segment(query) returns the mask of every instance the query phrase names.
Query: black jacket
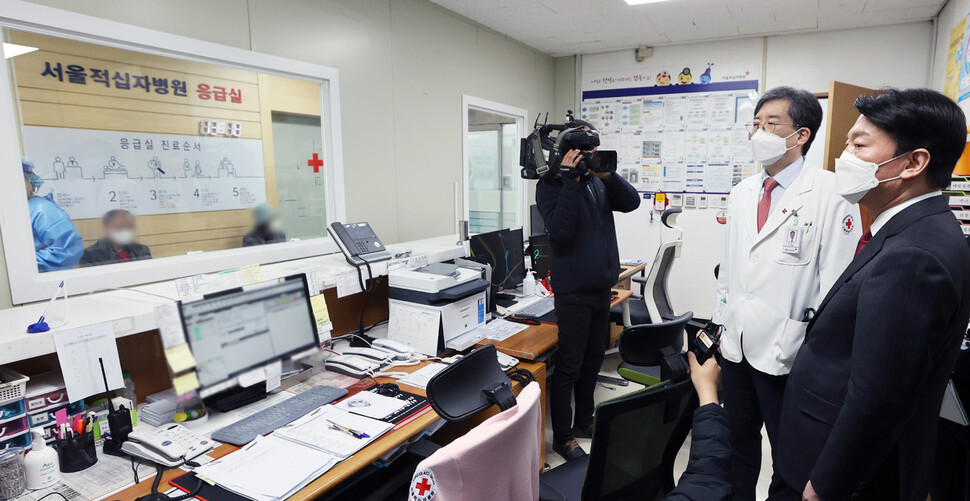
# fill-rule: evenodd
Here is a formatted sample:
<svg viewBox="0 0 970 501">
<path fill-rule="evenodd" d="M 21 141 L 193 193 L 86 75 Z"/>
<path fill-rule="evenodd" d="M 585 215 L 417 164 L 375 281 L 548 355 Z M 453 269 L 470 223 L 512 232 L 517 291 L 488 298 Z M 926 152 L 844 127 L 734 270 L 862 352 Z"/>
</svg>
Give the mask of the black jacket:
<svg viewBox="0 0 970 501">
<path fill-rule="evenodd" d="M 117 263 L 117 257 L 112 243 L 106 239 L 100 239 L 94 244 L 85 249 L 79 263 L 79 267 L 84 267 Z M 130 255 L 130 261 L 134 261 L 148 259 L 152 258 L 149 247 L 145 245 L 136 243 L 132 243 L 125 246 Z"/>
<path fill-rule="evenodd" d="M 955 363 L 970 314 L 970 251 L 944 197 L 938 196 L 915 203 L 890 219 L 850 264 L 821 303 L 789 375 L 783 405 L 775 467 L 785 481 L 800 492 L 810 479 L 819 496 L 824 500 L 861 499 L 925 501 L 930 488 L 937 425 L 944 389 Z"/>
<path fill-rule="evenodd" d="M 592 176 L 578 182 L 572 179 L 552 179 L 548 176 L 538 180 L 536 192 L 537 204 L 549 235 L 552 252 L 551 269 L 551 283 L 554 293 L 560 294 L 607 289 L 615 284 L 620 271 L 618 250 L 612 211 L 631 212 L 640 206 L 640 197 L 635 188 L 615 173 L 604 181 Z"/>
<path fill-rule="evenodd" d="M 689 462 L 686 470 L 679 480 L 675 489 L 663 499 L 667 501 L 718 501 L 731 499 L 732 495 L 729 479 L 730 465 L 730 433 L 726 410 L 714 403 L 702 406 L 694 411 Z"/>
<path fill-rule="evenodd" d="M 286 237 L 283 232 L 267 231 L 260 231 L 259 229 L 255 229 L 244 235 L 242 246 L 245 247 L 261 245 L 286 242 Z"/>
</svg>

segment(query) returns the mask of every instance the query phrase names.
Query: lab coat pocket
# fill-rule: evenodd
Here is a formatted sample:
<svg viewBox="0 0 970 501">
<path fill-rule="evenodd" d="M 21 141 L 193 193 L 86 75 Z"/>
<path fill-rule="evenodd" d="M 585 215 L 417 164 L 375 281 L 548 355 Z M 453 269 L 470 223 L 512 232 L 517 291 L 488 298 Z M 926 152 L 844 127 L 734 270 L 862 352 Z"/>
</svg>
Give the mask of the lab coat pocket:
<svg viewBox="0 0 970 501">
<path fill-rule="evenodd" d="M 802 322 L 790 319 L 786 319 L 784 325 L 783 332 L 773 347 L 773 353 L 777 361 L 790 370 L 796 355 L 802 345 L 809 322 Z"/>
<path fill-rule="evenodd" d="M 801 226 L 798 248 L 797 252 L 790 253 L 783 250 L 785 243 L 777 244 L 776 255 L 775 259 L 778 264 L 793 266 L 803 266 L 810 263 L 816 253 L 816 241 L 814 227 L 806 226 Z M 782 232 L 784 233 L 788 227 L 783 227 Z M 784 234 L 781 238 L 784 239 Z"/>
</svg>

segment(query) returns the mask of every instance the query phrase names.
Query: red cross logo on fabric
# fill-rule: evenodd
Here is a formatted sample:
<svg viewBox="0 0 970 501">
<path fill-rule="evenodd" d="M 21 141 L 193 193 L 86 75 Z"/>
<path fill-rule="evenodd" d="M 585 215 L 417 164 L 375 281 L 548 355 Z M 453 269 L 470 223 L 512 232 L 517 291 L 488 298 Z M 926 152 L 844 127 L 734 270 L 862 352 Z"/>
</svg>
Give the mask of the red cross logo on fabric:
<svg viewBox="0 0 970 501">
<path fill-rule="evenodd" d="M 436 483 L 434 475 L 432 471 L 428 469 L 424 469 L 416 472 L 412 478 L 412 483 L 409 490 L 409 499 L 413 501 L 430 501 L 434 499 L 436 495 Z"/>
<path fill-rule="evenodd" d="M 419 490 L 419 495 L 424 495 L 425 492 L 430 490 L 431 486 L 427 478 L 422 478 L 414 487 Z"/>
<path fill-rule="evenodd" d="M 322 159 L 319 159 L 318 155 L 319 154 L 315 153 L 312 155 L 312 159 L 308 160 L 308 166 L 313 167 L 314 173 L 319 173 L 319 169 L 323 166 L 324 163 Z"/>
</svg>

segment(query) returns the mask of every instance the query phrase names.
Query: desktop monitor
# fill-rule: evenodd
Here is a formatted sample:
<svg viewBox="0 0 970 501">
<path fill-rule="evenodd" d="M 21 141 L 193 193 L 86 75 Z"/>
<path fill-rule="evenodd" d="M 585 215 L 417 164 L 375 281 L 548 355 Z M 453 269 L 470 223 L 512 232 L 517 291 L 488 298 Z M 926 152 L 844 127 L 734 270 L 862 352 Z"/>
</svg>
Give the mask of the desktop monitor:
<svg viewBox="0 0 970 501">
<path fill-rule="evenodd" d="M 536 279 L 541 280 L 549 276 L 551 267 L 552 255 L 552 249 L 550 243 L 550 237 L 546 234 L 534 235 L 530 237 L 527 251 L 532 263 L 532 269 L 535 273 Z"/>
<path fill-rule="evenodd" d="M 196 361 L 198 377 L 202 388 L 210 387 L 265 364 L 304 352 L 318 345 L 318 338 L 305 275 L 301 274 L 281 279 L 276 283 L 271 282 L 229 290 L 207 296 L 202 300 L 180 304 L 180 311 L 190 347 Z"/>
<path fill-rule="evenodd" d="M 537 205 L 534 204 L 530 206 L 530 232 L 531 236 L 541 235 L 545 235 L 546 233 L 544 221 Z"/>
<path fill-rule="evenodd" d="M 512 289 L 521 285 L 525 276 L 523 231 L 520 227 L 516 229 L 507 229 L 475 235 L 470 238 L 470 249 L 472 259 L 478 262 L 486 263 L 492 266 L 492 287 L 498 290 Z"/>
</svg>

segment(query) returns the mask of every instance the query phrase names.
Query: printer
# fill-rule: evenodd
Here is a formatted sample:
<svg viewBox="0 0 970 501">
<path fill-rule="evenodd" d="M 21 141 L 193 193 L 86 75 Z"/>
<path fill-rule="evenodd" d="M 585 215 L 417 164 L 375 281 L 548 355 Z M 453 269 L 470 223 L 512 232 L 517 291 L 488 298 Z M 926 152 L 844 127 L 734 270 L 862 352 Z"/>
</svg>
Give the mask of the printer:
<svg viewBox="0 0 970 501">
<path fill-rule="evenodd" d="M 419 268 L 394 270 L 389 272 L 389 301 L 390 317 L 389 338 L 407 343 L 405 336 L 413 333 L 396 333 L 394 327 L 398 323 L 397 315 L 407 315 L 409 311 L 440 311 L 440 318 L 437 335 L 437 351 L 441 352 L 445 348 L 465 350 L 484 338 L 484 329 L 478 329 L 486 324 L 487 294 L 490 285 L 484 270 L 477 264 L 463 264 L 433 263 Z M 426 353 L 433 356 L 439 353 Z"/>
</svg>

